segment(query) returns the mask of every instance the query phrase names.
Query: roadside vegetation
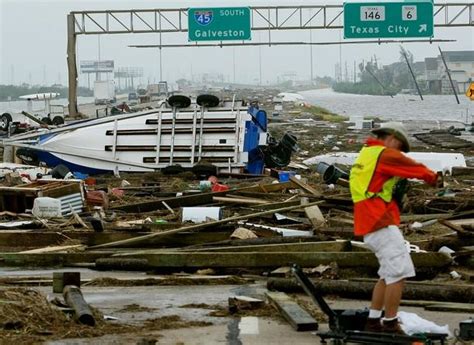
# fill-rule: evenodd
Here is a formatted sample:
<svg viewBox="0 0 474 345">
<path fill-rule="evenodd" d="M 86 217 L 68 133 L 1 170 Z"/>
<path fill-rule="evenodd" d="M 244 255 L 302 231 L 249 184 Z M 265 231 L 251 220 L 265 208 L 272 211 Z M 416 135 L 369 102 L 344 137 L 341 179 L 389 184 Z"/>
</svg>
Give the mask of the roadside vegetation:
<svg viewBox="0 0 474 345">
<path fill-rule="evenodd" d="M 347 120 L 348 118 L 344 116 L 343 116 L 333 113 L 325 108 L 314 105 L 310 105 L 306 104 L 306 105 L 298 107 L 297 110 L 299 110 L 302 112 L 306 112 L 311 114 L 313 119 L 318 120 L 333 122 L 339 123 Z"/>
</svg>

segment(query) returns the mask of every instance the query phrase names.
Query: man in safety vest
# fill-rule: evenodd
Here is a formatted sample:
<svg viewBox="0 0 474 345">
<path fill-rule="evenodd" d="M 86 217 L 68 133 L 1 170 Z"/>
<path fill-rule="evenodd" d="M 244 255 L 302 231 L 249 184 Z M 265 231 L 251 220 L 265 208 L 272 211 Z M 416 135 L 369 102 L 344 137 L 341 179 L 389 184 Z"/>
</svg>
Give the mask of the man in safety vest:
<svg viewBox="0 0 474 345">
<path fill-rule="evenodd" d="M 364 243 L 375 253 L 380 265 L 378 272 L 380 278 L 374 287 L 368 321 L 366 327 L 366 331 L 395 333 L 404 334 L 398 321 L 397 314 L 400 302 L 405 278 L 416 276 L 414 266 L 398 225 L 400 224 L 400 212 L 397 203 L 393 198 L 393 190 L 398 181 L 403 178 L 414 178 L 423 180 L 429 184 L 436 185 L 437 179 L 437 174 L 422 164 L 415 161 L 405 155 L 401 151 L 408 152 L 410 148 L 407 132 L 401 123 L 389 122 L 372 131 L 378 138 L 369 138 L 362 149 L 351 170 L 350 177 L 350 190 L 354 205 L 354 226 L 355 236 L 364 236 Z M 385 312 L 384 319 L 381 319 L 383 308 Z"/>
</svg>

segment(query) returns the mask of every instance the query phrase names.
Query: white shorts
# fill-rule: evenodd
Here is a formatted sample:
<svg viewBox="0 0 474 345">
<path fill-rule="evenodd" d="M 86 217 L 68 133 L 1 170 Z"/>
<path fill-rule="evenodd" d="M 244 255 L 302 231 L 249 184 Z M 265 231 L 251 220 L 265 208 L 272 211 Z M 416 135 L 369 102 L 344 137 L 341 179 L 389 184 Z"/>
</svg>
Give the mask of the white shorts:
<svg viewBox="0 0 474 345">
<path fill-rule="evenodd" d="M 364 243 L 375 253 L 380 265 L 378 272 L 379 277 L 385 280 L 386 285 L 395 283 L 405 278 L 414 277 L 415 273 L 414 265 L 404 241 L 403 235 L 398 227 L 394 225 L 389 226 L 368 234 L 364 236 Z"/>
</svg>

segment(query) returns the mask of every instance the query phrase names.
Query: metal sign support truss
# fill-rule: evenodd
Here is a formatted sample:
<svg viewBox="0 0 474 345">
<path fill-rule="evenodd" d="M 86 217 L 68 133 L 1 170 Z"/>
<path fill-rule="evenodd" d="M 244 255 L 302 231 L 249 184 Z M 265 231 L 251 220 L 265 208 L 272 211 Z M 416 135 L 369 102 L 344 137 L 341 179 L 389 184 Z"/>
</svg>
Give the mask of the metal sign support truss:
<svg viewBox="0 0 474 345">
<path fill-rule="evenodd" d="M 188 31 L 188 25 L 187 8 L 178 8 L 176 9 L 141 9 L 90 11 L 72 11 L 68 16 L 69 113 L 71 117 L 78 115 L 76 89 L 77 85 L 76 54 L 76 40 L 78 35 L 115 34 L 146 33 L 159 33 L 159 45 L 147 46 L 142 47 L 181 47 L 185 46 L 202 47 L 210 46 L 209 43 L 177 44 L 162 45 L 162 35 L 168 33 L 184 33 Z M 265 31 L 268 37 L 264 43 L 251 43 L 245 42 L 221 44 L 217 46 L 238 45 L 270 45 L 339 44 L 339 42 L 280 42 L 272 40 L 272 33 L 279 31 L 294 30 L 333 29 L 342 29 L 343 5 L 316 5 L 312 6 L 271 6 L 251 7 L 251 31 Z M 474 3 L 449 3 L 447 4 L 434 4 L 434 27 L 459 27 L 474 26 Z M 401 41 L 375 41 L 344 41 L 345 44 L 362 43 L 389 43 Z M 416 42 L 434 42 L 428 40 Z"/>
</svg>

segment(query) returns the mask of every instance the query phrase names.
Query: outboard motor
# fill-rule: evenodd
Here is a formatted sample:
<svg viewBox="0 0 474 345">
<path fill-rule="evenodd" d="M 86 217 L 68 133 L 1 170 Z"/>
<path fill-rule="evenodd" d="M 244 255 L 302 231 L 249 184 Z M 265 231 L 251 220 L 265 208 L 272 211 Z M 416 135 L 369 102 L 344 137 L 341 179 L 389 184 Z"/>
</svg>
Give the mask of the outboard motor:
<svg viewBox="0 0 474 345">
<path fill-rule="evenodd" d="M 262 148 L 262 151 L 264 155 L 265 166 L 268 168 L 281 168 L 285 167 L 290 163 L 291 159 L 291 154 L 298 151 L 297 141 L 297 137 L 287 131 L 278 143 L 274 138 L 269 139 L 271 140 L 266 147 Z"/>
</svg>

